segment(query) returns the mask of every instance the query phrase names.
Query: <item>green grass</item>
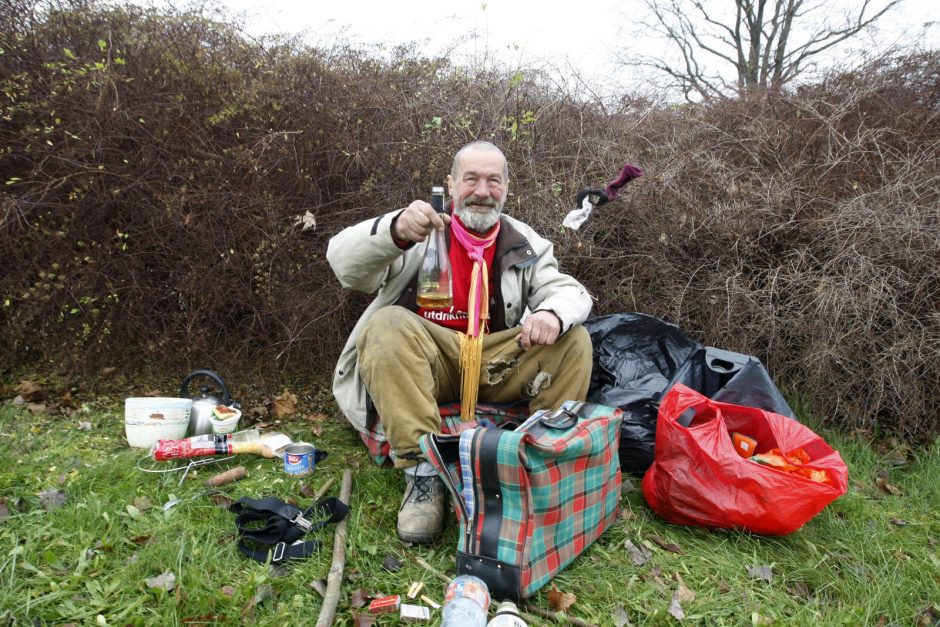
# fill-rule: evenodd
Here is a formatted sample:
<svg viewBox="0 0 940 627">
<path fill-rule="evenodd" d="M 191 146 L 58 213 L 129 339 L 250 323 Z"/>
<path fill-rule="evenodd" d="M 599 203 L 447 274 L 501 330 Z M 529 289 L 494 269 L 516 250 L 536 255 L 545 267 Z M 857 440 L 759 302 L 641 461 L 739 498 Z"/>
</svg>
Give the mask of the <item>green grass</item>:
<svg viewBox="0 0 940 627">
<path fill-rule="evenodd" d="M 10 514 L 0 519 L 0 621 L 16 624 L 166 625 L 187 624 L 313 624 L 322 600 L 309 584 L 328 575 L 333 529 L 317 533 L 325 548 L 311 559 L 275 569 L 243 558 L 235 549 L 233 515 L 201 495 L 164 512 L 160 506 L 174 496 L 187 497 L 201 492 L 206 477 L 241 462 L 250 476 L 232 487 L 231 497 L 276 496 L 310 502 L 299 494 L 303 482 L 315 489 L 331 478 L 337 480 L 330 494 L 337 494 L 343 468 L 355 468 L 344 589 L 336 624 L 353 625 L 350 599 L 357 588 L 375 594 L 404 594 L 412 581 L 425 580 L 427 595 L 441 601 L 443 584 L 408 557 L 420 556 L 438 570 L 452 575 L 457 526 L 452 520 L 443 541 L 430 548 L 404 547 L 395 537 L 395 521 L 401 486 L 399 473 L 375 467 L 352 430 L 338 417 L 316 439 L 303 420 L 278 425 L 293 438 L 311 441 L 331 453 L 310 478 L 285 476 L 278 460 L 244 457 L 224 465 L 204 467 L 177 486 L 181 473 L 147 474 L 135 468 L 143 453 L 125 446 L 119 403 L 68 417 L 32 413 L 8 404 L 0 407 L 0 492 Z M 624 492 L 622 505 L 629 513 L 553 581 L 558 589 L 578 595 L 571 614 L 599 625 L 612 625 L 619 605 L 635 625 L 677 623 L 667 610 L 679 575 L 696 597 L 682 603 L 686 624 L 731 625 L 829 625 L 922 624 L 940 614 L 940 518 L 940 443 L 915 453 L 904 465 L 893 464 L 862 439 L 826 434 L 850 465 L 850 491 L 795 534 L 775 538 L 668 525 L 648 509 L 638 488 Z M 653 558 L 643 566 L 635 567 L 623 545 L 627 539 L 649 546 Z M 46 512 L 37 495 L 47 489 L 61 490 L 68 498 L 66 504 Z M 148 588 L 144 581 L 167 571 L 175 574 L 177 586 L 172 592 Z M 772 582 L 748 576 L 748 566 L 772 566 Z M 679 545 L 681 554 L 664 551 L 648 540 L 652 534 Z M 389 554 L 404 562 L 400 570 L 389 572 L 382 565 Z M 877 488 L 879 476 L 902 492 L 898 496 Z M 154 505 L 141 511 L 127 507 L 143 496 Z M 545 589 L 532 602 L 549 609 Z M 397 616 L 383 616 L 377 624 L 397 624 Z M 77 430 L 80 419 L 92 422 L 91 431 Z"/>
</svg>

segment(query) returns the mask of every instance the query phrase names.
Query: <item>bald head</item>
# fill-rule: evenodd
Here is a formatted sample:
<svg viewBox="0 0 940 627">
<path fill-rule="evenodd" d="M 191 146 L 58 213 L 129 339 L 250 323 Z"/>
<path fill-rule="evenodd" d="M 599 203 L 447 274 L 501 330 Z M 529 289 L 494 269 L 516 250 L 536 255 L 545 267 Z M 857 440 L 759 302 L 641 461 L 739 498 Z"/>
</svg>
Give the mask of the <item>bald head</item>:
<svg viewBox="0 0 940 627">
<path fill-rule="evenodd" d="M 466 144 L 458 150 L 454 157 L 451 173 L 451 177 L 456 179 L 460 171 L 461 162 L 468 153 L 473 152 L 488 152 L 498 154 L 502 160 L 503 166 L 503 178 L 508 183 L 508 164 L 502 151 L 495 145 L 486 141 L 475 141 Z"/>
</svg>

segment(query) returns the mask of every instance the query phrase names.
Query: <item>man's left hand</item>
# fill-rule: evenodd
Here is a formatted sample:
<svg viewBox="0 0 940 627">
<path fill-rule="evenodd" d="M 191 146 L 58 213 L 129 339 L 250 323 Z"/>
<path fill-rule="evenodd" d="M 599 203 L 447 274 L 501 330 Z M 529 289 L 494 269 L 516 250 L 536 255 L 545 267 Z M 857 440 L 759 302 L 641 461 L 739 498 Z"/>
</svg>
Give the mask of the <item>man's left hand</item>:
<svg viewBox="0 0 940 627">
<path fill-rule="evenodd" d="M 532 313 L 527 316 L 517 340 L 518 344 L 525 350 L 529 350 L 532 346 L 541 345 L 553 345 L 561 333 L 561 322 L 557 315 L 550 311 L 541 310 Z"/>
</svg>

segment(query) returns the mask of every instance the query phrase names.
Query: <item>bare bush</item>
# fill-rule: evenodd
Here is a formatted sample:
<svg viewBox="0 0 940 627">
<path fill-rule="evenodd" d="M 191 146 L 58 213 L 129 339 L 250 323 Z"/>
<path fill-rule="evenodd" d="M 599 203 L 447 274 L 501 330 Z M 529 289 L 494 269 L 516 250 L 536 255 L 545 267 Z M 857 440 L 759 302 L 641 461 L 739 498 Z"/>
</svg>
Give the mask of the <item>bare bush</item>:
<svg viewBox="0 0 940 627">
<path fill-rule="evenodd" d="M 581 278 L 597 298 L 596 314 L 635 309 L 668 318 L 707 343 L 760 356 L 785 388 L 807 396 L 816 411 L 832 422 L 919 435 L 936 433 L 940 394 L 931 383 L 939 360 L 937 111 L 940 94 L 936 54 L 882 60 L 859 73 L 837 76 L 793 94 L 767 94 L 705 106 L 671 107 L 627 98 L 618 106 L 580 100 L 541 72 L 457 67 L 401 49 L 382 62 L 348 45 L 318 50 L 288 39 L 257 44 L 210 15 L 83 3 L 8 0 L 0 24 L 2 103 L 0 221 L 0 345 L 8 369 L 52 360 L 72 369 L 110 365 L 172 369 L 205 366 L 257 381 L 302 373 L 327 375 L 367 297 L 342 291 L 323 258 L 328 238 L 345 226 L 411 202 L 447 177 L 454 148 L 471 139 L 490 139 L 504 148 L 511 164 L 508 211 L 552 237 L 564 269 Z M 615 201 L 600 208 L 579 233 L 559 227 L 578 189 L 608 181 L 629 160 L 648 171 Z M 316 225 L 303 228 L 307 213 Z"/>
</svg>

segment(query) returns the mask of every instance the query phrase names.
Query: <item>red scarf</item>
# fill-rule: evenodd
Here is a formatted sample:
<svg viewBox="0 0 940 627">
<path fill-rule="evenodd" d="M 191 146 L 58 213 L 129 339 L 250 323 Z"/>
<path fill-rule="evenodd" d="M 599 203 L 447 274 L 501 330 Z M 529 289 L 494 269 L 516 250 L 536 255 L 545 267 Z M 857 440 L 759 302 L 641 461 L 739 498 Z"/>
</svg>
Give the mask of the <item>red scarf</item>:
<svg viewBox="0 0 940 627">
<path fill-rule="evenodd" d="M 451 223 L 452 233 L 473 262 L 468 299 L 468 323 L 466 335 L 460 334 L 460 367 L 462 375 L 461 420 L 468 421 L 474 418 L 479 385 L 479 376 L 482 358 L 482 337 L 489 314 L 488 268 L 484 256 L 484 251 L 494 244 L 500 230 L 499 220 L 487 235 L 480 236 L 467 230 L 455 215 Z"/>
</svg>

